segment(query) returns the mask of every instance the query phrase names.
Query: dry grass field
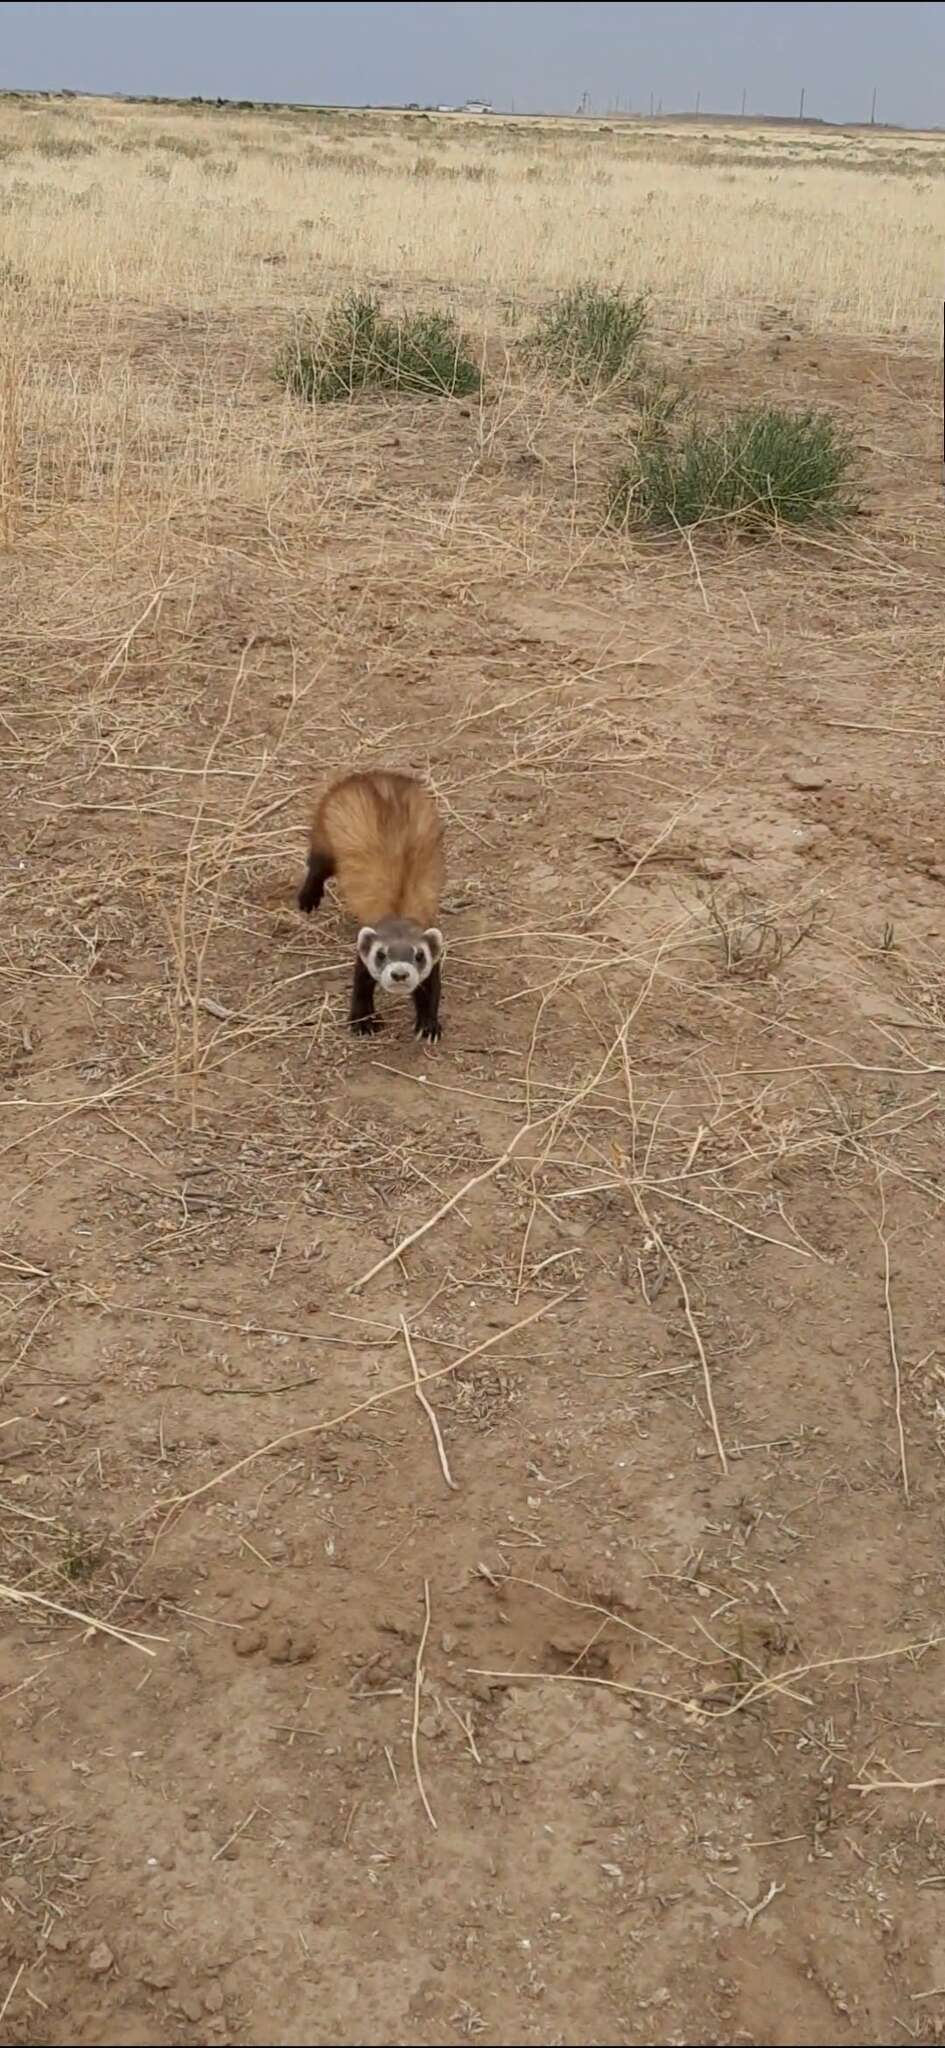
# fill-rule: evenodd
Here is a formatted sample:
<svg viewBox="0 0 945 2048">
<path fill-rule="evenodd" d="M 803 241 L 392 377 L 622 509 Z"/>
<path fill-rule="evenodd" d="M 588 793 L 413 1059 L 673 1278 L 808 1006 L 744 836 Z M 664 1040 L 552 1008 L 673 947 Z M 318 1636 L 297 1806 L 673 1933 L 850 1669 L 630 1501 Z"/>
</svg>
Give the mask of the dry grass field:
<svg viewBox="0 0 945 2048">
<path fill-rule="evenodd" d="M 539 123 L 7 100 L 0 105 L 0 742 L 4 777 L 0 1168 L 0 2039 L 18 2043 L 869 2043 L 938 2040 L 945 2018 L 945 1571 L 945 891 L 939 370 L 945 143 L 922 136 L 738 126 Z M 608 481 L 635 431 L 632 407 L 561 387 L 521 347 L 548 294 L 582 280 L 651 294 L 647 348 L 709 413 L 751 398 L 828 408 L 857 444 L 859 510 L 837 527 L 724 539 L 607 526 Z M 332 903 L 309 923 L 295 909 L 310 801 L 334 771 L 374 763 L 413 770 L 437 791 L 449 829 L 443 1045 L 416 1046 L 403 1010 L 369 1043 L 344 1029 L 352 936 Z M 482 396 L 305 405 L 274 378 L 278 350 L 353 285 L 398 308 L 452 308 L 486 362 Z"/>
</svg>

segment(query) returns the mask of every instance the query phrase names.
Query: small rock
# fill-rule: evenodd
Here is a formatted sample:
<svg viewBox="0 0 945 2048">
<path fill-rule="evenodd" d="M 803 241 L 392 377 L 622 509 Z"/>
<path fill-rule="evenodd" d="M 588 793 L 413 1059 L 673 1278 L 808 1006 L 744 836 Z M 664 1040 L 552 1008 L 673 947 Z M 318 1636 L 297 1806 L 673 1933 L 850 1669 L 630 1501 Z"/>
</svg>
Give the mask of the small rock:
<svg viewBox="0 0 945 2048">
<path fill-rule="evenodd" d="M 114 1959 L 108 1945 L 103 1941 L 94 1946 L 89 1955 L 88 1966 L 90 1974 L 94 1977 L 101 1977 L 108 1973 L 113 1966 Z"/>
<path fill-rule="evenodd" d="M 202 2020 L 203 2010 L 199 1998 L 193 1993 L 186 1993 L 180 1997 L 179 2002 L 180 2009 L 186 2019 L 196 2026 Z"/>
<path fill-rule="evenodd" d="M 515 1746 L 515 1757 L 518 1762 L 526 1764 L 534 1761 L 535 1752 L 532 1746 L 526 1742 L 518 1742 Z"/>
<path fill-rule="evenodd" d="M 57 1926 L 51 1930 L 46 1945 L 58 1953 L 64 1953 L 70 1948 L 70 1937 L 64 1928 Z"/>
<path fill-rule="evenodd" d="M 222 2011 L 224 2004 L 224 1994 L 219 1984 L 211 1983 L 204 1994 L 203 2004 L 208 2013 L 218 2013 Z"/>
<path fill-rule="evenodd" d="M 457 1647 L 458 1639 L 454 1633 L 448 1631 L 443 1633 L 441 1640 L 441 1646 L 444 1653 L 448 1656 L 452 1655 L 455 1651 Z"/>
<path fill-rule="evenodd" d="M 237 1656 L 245 1658 L 254 1655 L 263 1648 L 264 1638 L 260 1631 L 244 1628 L 234 1638 L 234 1651 Z"/>
<path fill-rule="evenodd" d="M 146 1988 L 160 1991 L 169 1989 L 173 1981 L 173 1975 L 170 1969 L 155 1966 L 142 1971 L 141 1981 Z"/>
<path fill-rule="evenodd" d="M 265 1611 L 270 1605 L 271 1597 L 268 1592 L 262 1591 L 251 1595 L 251 1606 L 258 1611 Z"/>
<path fill-rule="evenodd" d="M 786 779 L 796 790 L 814 792 L 824 789 L 829 778 L 824 771 L 813 766 L 801 766 L 787 771 Z"/>
</svg>

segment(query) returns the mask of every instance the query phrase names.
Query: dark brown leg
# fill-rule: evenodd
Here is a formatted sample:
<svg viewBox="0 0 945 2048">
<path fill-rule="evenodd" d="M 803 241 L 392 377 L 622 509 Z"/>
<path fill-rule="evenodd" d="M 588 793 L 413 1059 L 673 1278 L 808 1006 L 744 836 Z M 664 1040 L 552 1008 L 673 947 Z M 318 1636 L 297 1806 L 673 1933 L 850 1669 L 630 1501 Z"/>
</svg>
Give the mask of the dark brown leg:
<svg viewBox="0 0 945 2048">
<path fill-rule="evenodd" d="M 374 1013 L 375 982 L 364 964 L 359 957 L 355 964 L 349 1020 L 351 1030 L 358 1035 L 369 1035 L 381 1030 L 381 1023 Z"/>
<path fill-rule="evenodd" d="M 439 962 L 433 966 L 429 976 L 414 992 L 413 999 L 416 1021 L 416 1036 L 432 1042 L 438 1041 L 442 1035 L 439 1019 L 439 1007 L 441 992 L 441 972 Z"/>
<path fill-rule="evenodd" d="M 298 895 L 298 908 L 308 914 L 317 909 L 321 902 L 326 882 L 334 872 L 333 864 L 326 856 L 312 852 L 308 858 L 306 874 Z"/>
</svg>

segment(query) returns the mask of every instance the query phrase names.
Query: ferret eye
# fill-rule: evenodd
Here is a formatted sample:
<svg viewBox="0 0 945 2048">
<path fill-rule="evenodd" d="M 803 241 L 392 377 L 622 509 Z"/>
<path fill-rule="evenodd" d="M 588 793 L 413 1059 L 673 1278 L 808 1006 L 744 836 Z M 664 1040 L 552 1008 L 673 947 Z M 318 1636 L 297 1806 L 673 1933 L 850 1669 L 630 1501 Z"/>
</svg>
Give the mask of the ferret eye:
<svg viewBox="0 0 945 2048">
<path fill-rule="evenodd" d="M 380 947 L 375 950 L 375 964 L 379 967 L 383 967 L 387 961 L 387 953 L 386 948 Z"/>
</svg>

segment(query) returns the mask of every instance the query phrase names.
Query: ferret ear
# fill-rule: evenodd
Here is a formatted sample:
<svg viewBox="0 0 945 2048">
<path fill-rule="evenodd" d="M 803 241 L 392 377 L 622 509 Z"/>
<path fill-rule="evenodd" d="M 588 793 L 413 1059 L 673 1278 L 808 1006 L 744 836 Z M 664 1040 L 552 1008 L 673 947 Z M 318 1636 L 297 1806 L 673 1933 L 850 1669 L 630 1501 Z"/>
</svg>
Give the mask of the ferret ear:
<svg viewBox="0 0 945 2048">
<path fill-rule="evenodd" d="M 364 964 L 368 965 L 371 950 L 377 939 L 378 934 L 374 928 L 364 927 L 359 930 L 356 943 L 358 955 Z"/>
<path fill-rule="evenodd" d="M 431 927 L 423 932 L 422 937 L 430 951 L 432 961 L 435 965 L 441 958 L 444 950 L 443 935 L 439 928 Z"/>
</svg>

